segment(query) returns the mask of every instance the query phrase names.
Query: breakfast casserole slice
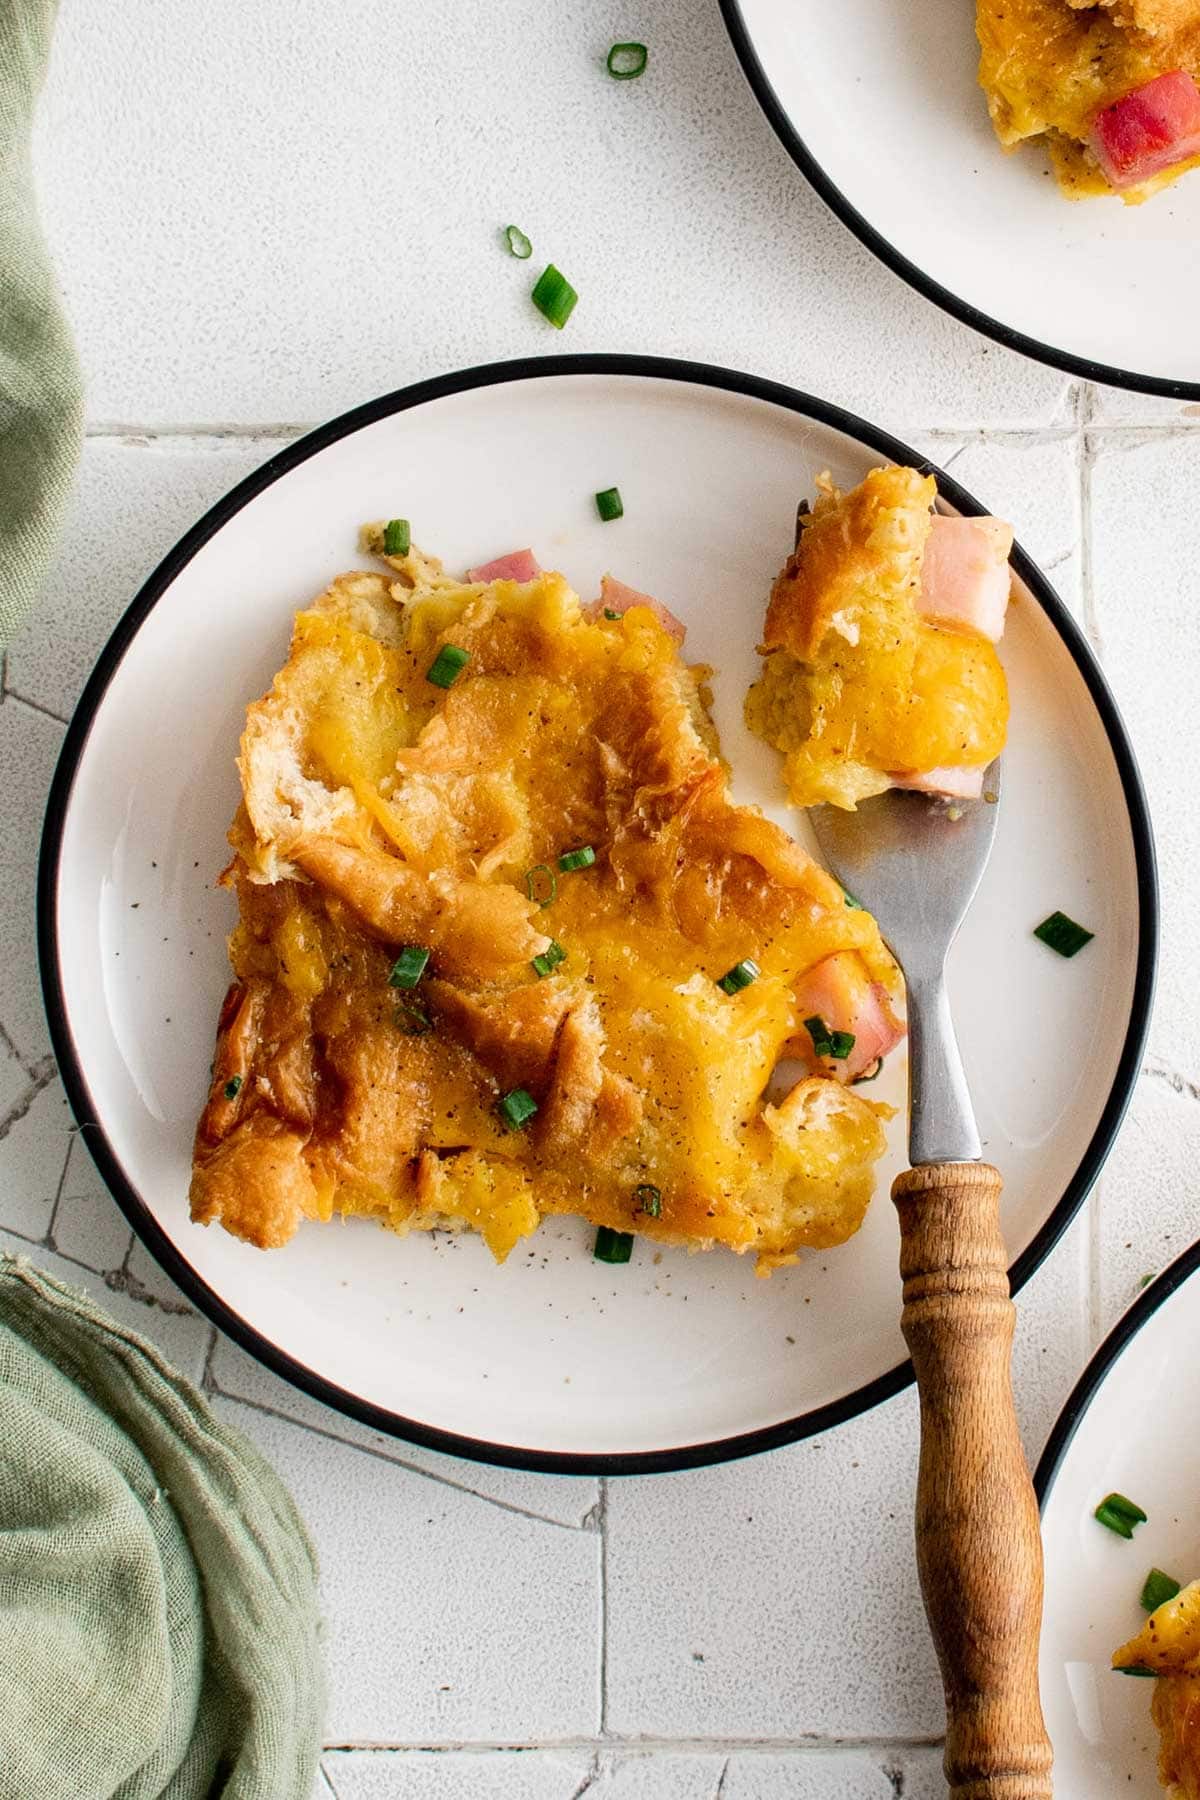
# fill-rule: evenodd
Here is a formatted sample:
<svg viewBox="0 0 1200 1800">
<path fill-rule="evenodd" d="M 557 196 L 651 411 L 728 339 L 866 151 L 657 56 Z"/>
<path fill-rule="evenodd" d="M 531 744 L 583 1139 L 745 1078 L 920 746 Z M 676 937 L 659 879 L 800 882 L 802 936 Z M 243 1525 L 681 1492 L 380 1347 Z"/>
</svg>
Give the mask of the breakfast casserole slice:
<svg viewBox="0 0 1200 1800">
<path fill-rule="evenodd" d="M 1152 1611 L 1139 1633 L 1114 1653 L 1113 1668 L 1155 1675 L 1151 1713 L 1160 1735 L 1159 1777 L 1171 1800 L 1200 1800 L 1200 1580 L 1181 1588 L 1175 1595 Z"/>
<path fill-rule="evenodd" d="M 977 0 L 977 28 L 981 49 L 979 75 L 997 136 L 1008 149 L 1032 139 L 1045 145 L 1061 188 L 1072 198 L 1116 192 L 1128 203 L 1142 202 L 1200 162 L 1200 0 Z"/>
<path fill-rule="evenodd" d="M 828 802 L 851 810 L 862 800 L 896 786 L 967 800 L 981 795 L 985 769 L 1004 747 L 1008 717 L 1008 688 L 995 646 L 1003 632 L 1010 589 L 1011 527 L 996 519 L 947 517 L 933 512 L 936 480 L 912 468 L 886 467 L 871 471 L 859 486 L 842 494 L 824 474 L 812 511 L 802 510 L 795 549 L 772 587 L 760 649 L 765 663 L 745 702 L 748 727 L 785 754 L 784 776 L 790 797 L 799 807 Z"/>
<path fill-rule="evenodd" d="M 522 551 L 456 581 L 389 527 L 364 533 L 392 572 L 345 574 L 296 618 L 290 656 L 268 694 L 249 707 L 239 762 L 243 793 L 225 879 L 240 907 L 210 1089 L 195 1141 L 191 1215 L 265 1248 L 286 1244 L 302 1220 L 365 1214 L 394 1229 L 473 1228 L 500 1260 L 548 1214 L 579 1214 L 611 1233 L 639 1232 L 668 1243 L 754 1252 L 764 1273 L 805 1247 L 837 1245 L 860 1227 L 883 1146 L 882 1109 L 853 1084 L 874 1074 L 903 1031 L 890 1005 L 899 981 L 872 919 L 777 825 L 733 801 L 706 706 L 706 671 L 680 659 L 681 626 L 664 607 L 608 578 L 591 606 Z"/>
</svg>

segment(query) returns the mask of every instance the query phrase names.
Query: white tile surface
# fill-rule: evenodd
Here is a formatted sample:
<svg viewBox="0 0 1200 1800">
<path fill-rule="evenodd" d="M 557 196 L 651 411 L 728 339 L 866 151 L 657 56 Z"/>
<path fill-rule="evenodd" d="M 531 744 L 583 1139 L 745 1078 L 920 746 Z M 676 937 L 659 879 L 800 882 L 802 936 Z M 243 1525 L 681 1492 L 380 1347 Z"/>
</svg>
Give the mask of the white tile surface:
<svg viewBox="0 0 1200 1800">
<path fill-rule="evenodd" d="M 380 1460 L 346 1444 L 322 1442 L 300 1427 L 219 1397 L 215 1409 L 253 1438 L 288 1483 L 310 1527 L 319 1555 L 332 1686 L 326 1732 L 331 1742 L 431 1743 L 488 1740 L 498 1732 L 517 1742 L 593 1736 L 600 1725 L 600 1535 L 529 1519 Z"/>
<path fill-rule="evenodd" d="M 308 0 L 103 8 L 67 0 L 37 140 L 45 214 L 90 372 L 92 417 L 118 421 L 311 421 L 417 378 L 497 357 L 565 350 L 650 350 L 750 367 L 880 414 L 885 422 L 1021 425 L 1062 417 L 1071 382 L 981 340 L 929 307 L 857 245 L 798 177 L 746 87 L 715 6 L 665 0 L 644 16 L 652 63 L 642 81 L 614 84 L 602 69 L 608 44 L 631 30 L 629 9 L 617 0 L 462 4 L 428 13 L 382 0 Z M 559 335 L 528 304 L 532 281 L 547 259 L 557 262 L 582 296 L 567 329 Z M 534 239 L 534 261 L 519 265 L 501 249 L 499 231 L 513 220 Z M 880 343 L 898 346 L 882 388 L 875 365 Z"/>
<path fill-rule="evenodd" d="M 7 696 L 0 700 L 0 900 L 0 1026 L 19 1056 L 29 1064 L 48 1055 L 50 1046 L 41 1000 L 34 938 L 37 855 L 45 801 L 62 737 L 62 726 Z"/>
<path fill-rule="evenodd" d="M 941 1702 L 912 1572 L 909 1516 L 917 1440 L 911 1395 L 804 1447 L 715 1471 L 599 1486 L 467 1465 L 386 1440 L 299 1396 L 211 1333 L 130 1237 L 67 1121 L 48 1058 L 33 946 L 35 852 L 61 725 L 101 645 L 145 576 L 191 522 L 297 427 L 415 378 L 501 356 L 600 349 L 699 357 L 794 382 L 907 435 L 1003 515 L 1097 637 L 1140 752 L 1159 826 L 1165 907 L 1162 977 L 1148 1073 L 1098 1194 L 1021 1297 L 1015 1370 L 1023 1432 L 1034 1454 L 1095 1341 L 1139 1287 L 1200 1231 L 1200 1010 L 1195 1006 L 1200 519 L 1200 412 L 1142 397 L 1091 390 L 1004 352 L 944 318 L 871 260 L 806 188 L 749 96 L 711 1 L 660 0 L 636 22 L 612 0 L 398 8 L 383 0 L 97 6 L 65 0 L 37 143 L 39 184 L 89 376 L 89 437 L 71 523 L 42 607 L 7 657 L 0 742 L 0 1242 L 92 1291 L 156 1342 L 265 1447 L 296 1491 L 321 1546 L 334 1692 L 321 1797 L 330 1800 L 933 1800 L 943 1792 L 936 1749 L 902 1741 L 936 1736 Z M 560 337 L 529 306 L 531 279 L 552 257 L 583 296 Z M 619 88 L 599 68 L 607 43 L 634 30 L 652 45 L 648 77 Z M 500 251 L 497 228 L 513 219 L 535 238 L 535 262 L 519 265 Z"/>
<path fill-rule="evenodd" d="M 85 446 L 76 490 L 57 562 L 40 605 L 8 651 L 8 689 L 64 717 L 68 716 L 90 671 L 115 624 L 143 582 L 174 543 L 211 505 L 278 448 L 278 440 L 168 437 L 91 439 Z"/>
</svg>

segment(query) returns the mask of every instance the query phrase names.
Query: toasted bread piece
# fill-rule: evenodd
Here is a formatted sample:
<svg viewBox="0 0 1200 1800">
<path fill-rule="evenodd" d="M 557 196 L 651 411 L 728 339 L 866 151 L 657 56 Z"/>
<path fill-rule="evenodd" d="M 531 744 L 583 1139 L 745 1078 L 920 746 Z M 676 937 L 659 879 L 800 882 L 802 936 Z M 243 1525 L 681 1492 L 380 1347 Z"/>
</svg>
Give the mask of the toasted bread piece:
<svg viewBox="0 0 1200 1800">
<path fill-rule="evenodd" d="M 302 1220 L 363 1213 L 394 1229 L 476 1229 L 500 1259 L 548 1213 L 569 1213 L 671 1243 L 755 1251 L 763 1271 L 854 1233 L 868 1205 L 885 1112 L 842 1079 L 849 1065 L 818 1054 L 797 1005 L 805 976 L 838 956 L 839 986 L 888 1047 L 901 1031 L 889 1004 L 898 979 L 873 921 L 788 836 L 753 809 L 733 805 L 705 705 L 707 670 L 685 666 L 670 630 L 636 594 L 619 617 L 588 616 L 561 575 L 464 585 L 415 549 L 387 574 L 348 573 L 296 618 L 290 657 L 268 693 L 249 708 L 239 761 L 243 792 L 227 875 L 241 915 L 229 943 L 235 979 L 220 1020 L 210 1095 L 196 1134 L 191 1213 L 264 1248 L 284 1244 Z M 443 645 L 464 649 L 470 660 L 447 689 L 426 679 Z M 403 946 L 430 952 L 417 986 L 389 985 Z M 748 958 L 762 971 L 742 992 L 725 992 L 718 981 Z M 514 1130 L 500 1103 L 518 1089 L 537 1111 Z M 791 1091 L 767 1093 L 777 1063 L 799 1060 Z M 563 872 L 559 855 L 588 845 L 592 864 Z"/>
</svg>

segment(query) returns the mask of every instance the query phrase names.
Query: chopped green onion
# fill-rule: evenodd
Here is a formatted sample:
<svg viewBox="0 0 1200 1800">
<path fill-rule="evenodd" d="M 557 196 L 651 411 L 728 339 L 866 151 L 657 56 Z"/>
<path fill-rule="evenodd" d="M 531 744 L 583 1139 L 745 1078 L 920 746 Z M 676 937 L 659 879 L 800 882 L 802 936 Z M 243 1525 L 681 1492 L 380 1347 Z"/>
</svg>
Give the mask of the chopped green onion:
<svg viewBox="0 0 1200 1800">
<path fill-rule="evenodd" d="M 537 1104 L 526 1090 L 519 1088 L 503 1096 L 499 1104 L 499 1111 L 507 1126 L 512 1130 L 521 1129 L 536 1113 L 538 1109 Z"/>
<path fill-rule="evenodd" d="M 594 1259 L 611 1264 L 624 1264 L 630 1261 L 633 1243 L 633 1235 L 602 1226 L 597 1229 L 593 1251 Z"/>
<path fill-rule="evenodd" d="M 511 255 L 520 260 L 526 260 L 530 258 L 533 246 L 528 236 L 515 225 L 510 224 L 505 229 L 504 235 Z"/>
<path fill-rule="evenodd" d="M 561 854 L 558 859 L 558 868 L 564 872 L 571 872 L 594 864 L 596 859 L 595 851 L 592 846 L 588 845 Z"/>
<path fill-rule="evenodd" d="M 884 1066 L 883 1057 L 877 1057 L 873 1065 L 869 1066 L 867 1071 L 854 1078 L 852 1085 L 859 1085 L 875 1081 L 879 1078 Z"/>
<path fill-rule="evenodd" d="M 631 80 L 640 77 L 645 70 L 648 60 L 648 50 L 645 45 L 637 42 L 614 43 L 609 51 L 606 63 L 608 73 L 614 80 Z"/>
<path fill-rule="evenodd" d="M 848 909 L 857 910 L 863 910 L 861 902 L 856 899 L 848 890 L 843 889 L 845 904 Z"/>
<path fill-rule="evenodd" d="M 1140 1603 L 1147 1612 L 1152 1612 L 1178 1595 L 1181 1590 L 1181 1584 L 1172 1577 L 1157 1568 L 1152 1568 L 1146 1578 L 1140 1597 Z"/>
<path fill-rule="evenodd" d="M 556 967 L 566 959 L 567 951 L 555 940 L 551 939 L 548 949 L 532 959 L 532 967 L 540 979 L 550 975 Z"/>
<path fill-rule="evenodd" d="M 1094 933 L 1083 927 L 1060 911 L 1055 911 L 1035 929 L 1033 935 L 1061 956 L 1068 959 L 1074 956 L 1094 937 Z"/>
<path fill-rule="evenodd" d="M 762 974 L 759 966 L 750 959 L 743 959 L 717 980 L 716 985 L 728 995 L 732 996 L 752 984 Z"/>
<path fill-rule="evenodd" d="M 433 1029 L 432 1021 L 427 1013 L 410 998 L 405 998 L 396 1006 L 394 1013 L 394 1023 L 400 1027 L 406 1036 L 421 1037 L 430 1033 Z"/>
<path fill-rule="evenodd" d="M 843 1061 L 848 1058 L 856 1041 L 855 1034 L 843 1031 L 831 1031 L 820 1016 L 813 1016 L 803 1022 L 812 1039 L 815 1055 Z"/>
<path fill-rule="evenodd" d="M 390 987 L 409 989 L 416 987 L 423 975 L 430 958 L 430 951 L 426 948 L 413 945 L 405 945 L 391 970 L 388 979 Z"/>
<path fill-rule="evenodd" d="M 548 264 L 533 289 L 531 297 L 534 304 L 547 320 L 556 328 L 561 330 L 573 311 L 578 299 L 577 293 L 554 264 Z"/>
<path fill-rule="evenodd" d="M 603 616 L 606 620 L 617 621 L 623 618 L 623 612 L 608 608 L 604 608 Z"/>
<path fill-rule="evenodd" d="M 224 1095 L 227 1101 L 233 1101 L 239 1093 L 243 1084 L 243 1077 L 239 1073 L 230 1078 L 224 1088 Z"/>
<path fill-rule="evenodd" d="M 1157 1678 L 1158 1672 L 1142 1665 L 1131 1665 L 1118 1668 L 1113 1671 L 1126 1676 L 1142 1678 Z"/>
<path fill-rule="evenodd" d="M 1110 1493 L 1095 1510 L 1094 1518 L 1121 1537 L 1131 1540 L 1135 1525 L 1146 1522 L 1147 1515 L 1141 1508 L 1120 1494 Z"/>
<path fill-rule="evenodd" d="M 635 1199 L 637 1203 L 637 1210 L 648 1217 L 660 1218 L 662 1210 L 662 1199 L 661 1192 L 657 1187 L 650 1184 L 641 1184 L 635 1190 Z"/>
<path fill-rule="evenodd" d="M 385 525 L 383 537 L 383 552 L 385 556 L 404 556 L 408 554 L 411 546 L 411 535 L 410 522 L 406 519 L 390 519 Z"/>
<path fill-rule="evenodd" d="M 610 522 L 623 517 L 623 504 L 619 490 L 615 487 L 595 494 L 595 502 L 600 519 L 604 522 Z"/>
<path fill-rule="evenodd" d="M 541 908 L 546 908 L 555 900 L 557 893 L 557 879 L 555 873 L 548 865 L 543 864 L 535 866 L 526 872 L 524 878 L 529 899 Z M 540 876 L 546 877 L 546 883 L 539 883 L 534 879 Z M 540 888 L 540 892 L 534 890 Z"/>
<path fill-rule="evenodd" d="M 454 645 L 443 645 L 426 674 L 427 681 L 444 689 L 451 687 L 470 659 L 470 653 Z"/>
</svg>

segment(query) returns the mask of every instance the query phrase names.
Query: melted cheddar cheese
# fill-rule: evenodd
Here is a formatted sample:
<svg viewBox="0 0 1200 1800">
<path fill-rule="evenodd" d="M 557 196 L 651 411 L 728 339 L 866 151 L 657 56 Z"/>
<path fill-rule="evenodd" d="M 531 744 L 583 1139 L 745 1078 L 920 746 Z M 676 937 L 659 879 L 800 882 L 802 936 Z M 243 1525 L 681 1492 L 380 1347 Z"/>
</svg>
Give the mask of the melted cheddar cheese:
<svg viewBox="0 0 1200 1800">
<path fill-rule="evenodd" d="M 857 1231 L 870 1197 L 885 1110 L 829 1075 L 804 1027 L 796 989 L 822 959 L 847 951 L 880 994 L 898 984 L 874 922 L 786 834 L 753 809 L 733 806 L 706 706 L 705 669 L 688 669 L 652 609 L 634 604 L 618 620 L 587 616 L 561 575 L 464 586 L 414 550 L 385 575 L 348 574 L 296 618 L 290 657 L 268 694 L 249 708 L 239 763 L 244 799 L 230 836 L 236 854 L 226 876 L 240 907 L 229 949 L 235 977 L 220 1022 L 210 1096 L 196 1135 L 191 1212 L 265 1248 L 284 1244 L 302 1220 L 362 1213 L 397 1231 L 440 1226 L 478 1231 L 499 1260 L 554 1212 L 700 1249 L 716 1244 L 755 1253 L 763 1270 Z M 411 991 L 388 985 L 403 945 L 428 949 L 428 970 Z M 426 679 L 443 645 L 468 651 L 468 664 L 447 690 Z M 508 1129 L 499 1102 L 523 1088 L 538 1108 L 524 1129 Z M 718 979 L 748 957 L 762 974 L 739 994 L 724 993 Z M 592 866 L 563 873 L 559 855 L 584 844 L 596 850 Z M 778 1063 L 801 1060 L 789 1091 L 768 1093 Z M 566 956 L 543 980 L 532 965 L 555 941 Z"/>
</svg>

